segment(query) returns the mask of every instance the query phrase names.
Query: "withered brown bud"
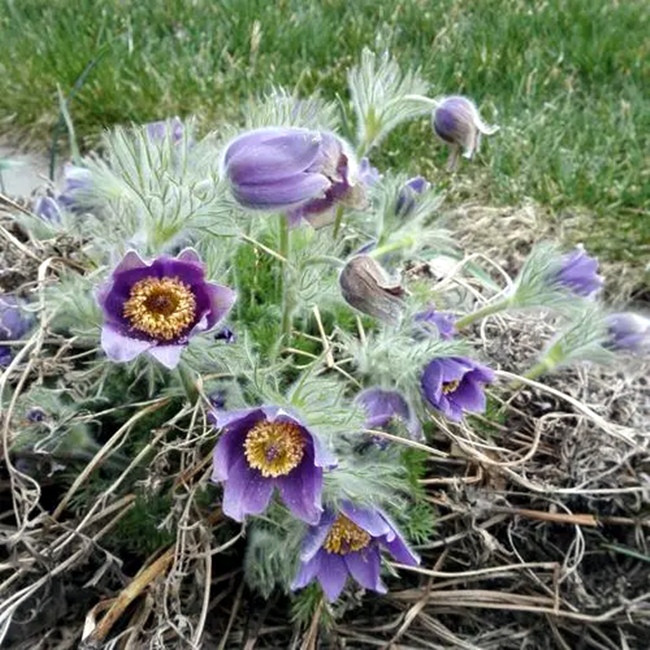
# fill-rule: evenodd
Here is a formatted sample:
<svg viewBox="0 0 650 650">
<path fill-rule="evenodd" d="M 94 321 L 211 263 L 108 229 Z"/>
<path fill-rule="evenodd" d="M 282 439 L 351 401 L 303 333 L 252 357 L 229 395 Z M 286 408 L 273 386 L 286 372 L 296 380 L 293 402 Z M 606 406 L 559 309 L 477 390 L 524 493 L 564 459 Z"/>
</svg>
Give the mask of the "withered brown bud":
<svg viewBox="0 0 650 650">
<path fill-rule="evenodd" d="M 357 255 L 349 260 L 341 272 L 339 281 L 344 299 L 352 306 L 360 311 L 389 323 L 394 324 L 398 322 L 404 306 L 402 297 L 407 293 L 404 288 L 390 279 L 385 271 L 378 262 L 368 255 Z"/>
</svg>

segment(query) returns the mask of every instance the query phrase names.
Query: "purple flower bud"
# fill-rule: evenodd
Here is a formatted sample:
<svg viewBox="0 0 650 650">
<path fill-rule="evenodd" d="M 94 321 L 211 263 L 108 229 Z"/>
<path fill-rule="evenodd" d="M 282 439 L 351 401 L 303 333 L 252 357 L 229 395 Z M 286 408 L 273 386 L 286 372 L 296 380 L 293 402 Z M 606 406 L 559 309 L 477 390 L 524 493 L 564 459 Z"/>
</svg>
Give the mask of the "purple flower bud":
<svg viewBox="0 0 650 650">
<path fill-rule="evenodd" d="M 606 346 L 613 350 L 619 351 L 642 352 L 650 352 L 650 319 L 635 313 L 627 312 L 612 314 L 606 317 L 605 321 L 608 327 L 609 340 L 607 341 Z"/>
<path fill-rule="evenodd" d="M 450 96 L 443 99 L 434 111 L 432 119 L 434 131 L 441 140 L 453 147 L 448 166 L 450 170 L 455 169 L 457 162 L 457 154 L 459 147 L 464 150 L 464 157 L 471 159 L 474 153 L 478 151 L 482 134 L 491 135 L 498 130 L 498 126 L 488 126 L 482 121 L 477 108 L 473 101 L 463 96 Z"/>
<path fill-rule="evenodd" d="M 396 421 L 403 424 L 413 440 L 422 437 L 421 427 L 404 397 L 399 392 L 383 390 L 375 387 L 364 390 L 355 398 L 355 402 L 364 408 L 366 415 L 365 427 L 369 429 L 385 429 L 390 433 L 389 429 Z M 377 436 L 374 441 L 381 446 L 385 446 L 387 441 Z"/>
<path fill-rule="evenodd" d="M 429 182 L 421 176 L 417 176 L 408 180 L 402 187 L 399 192 L 395 208 L 395 212 L 398 217 L 405 218 L 411 214 L 416 204 L 416 197 L 422 194 L 428 190 L 430 186 Z"/>
<path fill-rule="evenodd" d="M 232 344 L 236 342 L 237 338 L 236 334 L 228 327 L 222 327 L 214 336 L 214 340 L 223 340 L 227 344 Z"/>
<path fill-rule="evenodd" d="M 222 507 L 225 514 L 237 521 L 242 521 L 248 515 L 259 515 L 267 509 L 275 488 L 279 490 L 283 501 L 295 517 L 312 524 L 318 523 L 322 510 L 323 470 L 335 466 L 336 461 L 318 438 L 295 417 L 278 407 L 261 406 L 250 409 L 230 412 L 214 411 L 211 417 L 217 427 L 223 429 L 214 451 L 212 482 L 223 482 L 224 490 Z"/>
<path fill-rule="evenodd" d="M 227 287 L 205 282 L 205 267 L 194 250 L 187 249 L 174 258 L 162 256 L 147 264 L 133 251 L 128 252 L 112 274 L 111 280 L 100 289 L 98 298 L 104 313 L 101 341 L 104 351 L 111 360 L 126 363 L 145 351 L 169 369 L 178 364 L 182 352 L 193 335 L 212 329 L 230 310 L 236 298 L 236 293 Z"/>
<path fill-rule="evenodd" d="M 34 407 L 27 410 L 26 417 L 29 422 L 36 423 L 42 422 L 45 418 L 46 414 L 44 410 L 38 407 Z"/>
<path fill-rule="evenodd" d="M 54 223 L 61 223 L 61 209 L 57 201 L 53 198 L 48 196 L 38 197 L 35 201 L 32 209 L 33 213 L 40 217 L 42 219 Z"/>
<path fill-rule="evenodd" d="M 486 399 L 482 385 L 494 382 L 494 373 L 488 368 L 470 359 L 463 357 L 434 358 L 425 368 L 421 380 L 421 385 L 424 396 L 430 406 L 439 411 L 451 420 L 459 421 L 465 411 L 480 413 L 484 412 L 486 407 Z"/>
<path fill-rule="evenodd" d="M 276 128 L 259 129 L 247 132 L 232 141 L 227 147 L 222 164 L 223 172 L 230 181 L 233 194 L 237 201 L 244 206 L 253 209 L 289 211 L 290 222 L 295 226 L 302 218 L 315 222 L 318 215 L 329 212 L 337 202 L 346 205 L 356 204 L 360 199 L 357 164 L 347 145 L 339 138 L 331 133 L 295 128 Z"/>
<path fill-rule="evenodd" d="M 145 125 L 147 135 L 150 140 L 154 142 L 162 142 L 169 136 L 173 144 L 178 144 L 182 139 L 184 131 L 184 127 L 183 123 L 177 115 L 171 119 L 152 122 Z"/>
<path fill-rule="evenodd" d="M 371 165 L 369 160 L 367 157 L 363 157 L 360 162 L 359 169 L 359 180 L 367 187 L 371 187 L 377 183 L 380 180 L 381 176 L 377 168 Z"/>
<path fill-rule="evenodd" d="M 225 408 L 227 396 L 227 391 L 223 390 L 218 390 L 208 395 L 208 399 L 210 403 L 215 410 L 222 410 Z"/>
<path fill-rule="evenodd" d="M 397 528 L 385 512 L 375 507 L 365 508 L 357 507 L 347 501 L 343 501 L 338 512 L 326 509 L 317 525 L 310 528 L 303 542 L 298 573 L 291 586 L 292 590 L 302 589 L 317 578 L 329 602 L 334 602 L 342 592 L 349 576 L 364 588 L 380 593 L 387 593 L 380 576 L 381 551 L 386 550 L 397 562 L 411 566 L 419 565 L 420 559 L 408 546 Z"/>
<path fill-rule="evenodd" d="M 414 320 L 421 323 L 426 328 L 431 325 L 436 328 L 438 335 L 442 340 L 449 340 L 453 338 L 457 332 L 455 324 L 456 318 L 453 314 L 442 312 L 437 312 L 435 309 L 431 308 L 426 311 L 416 314 Z"/>
<path fill-rule="evenodd" d="M 90 170 L 69 163 L 64 165 L 63 174 L 63 189 L 56 199 L 58 203 L 73 212 L 79 212 L 84 210 L 83 200 L 83 194 L 91 188 L 92 184 L 92 174 Z"/>
<path fill-rule="evenodd" d="M 343 297 L 350 305 L 367 314 L 390 323 L 397 323 L 403 310 L 403 297 L 406 293 L 404 289 L 399 283 L 391 282 L 386 273 L 377 261 L 367 255 L 357 255 L 349 260 L 341 272 L 339 281 Z"/>
<path fill-rule="evenodd" d="M 22 308 L 25 302 L 11 295 L 0 295 L 0 341 L 9 341 L 21 339 L 26 334 L 30 327 L 32 322 L 31 315 L 24 312 Z M 10 363 L 12 356 L 11 350 L 9 346 L 3 345 L 0 348 L 0 366 L 5 366 Z"/>
<path fill-rule="evenodd" d="M 567 289 L 580 296 L 589 297 L 596 293 L 603 286 L 603 278 L 597 273 L 599 264 L 597 259 L 589 256 L 582 245 L 579 245 L 571 252 L 563 256 L 560 261 L 560 267 L 555 278 L 555 282 Z"/>
</svg>

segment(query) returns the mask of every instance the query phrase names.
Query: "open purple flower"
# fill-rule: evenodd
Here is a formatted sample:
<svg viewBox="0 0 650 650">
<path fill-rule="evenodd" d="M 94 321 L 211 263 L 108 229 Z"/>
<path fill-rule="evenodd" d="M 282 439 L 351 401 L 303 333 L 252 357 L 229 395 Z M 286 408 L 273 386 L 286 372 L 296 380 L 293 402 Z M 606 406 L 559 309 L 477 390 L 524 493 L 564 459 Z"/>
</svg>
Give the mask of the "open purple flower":
<svg viewBox="0 0 650 650">
<path fill-rule="evenodd" d="M 319 215 L 330 211 L 335 204 L 341 202 L 347 204 L 359 201 L 359 190 L 357 184 L 357 164 L 347 146 L 341 139 L 330 133 L 291 127 L 272 127 L 248 131 L 231 142 L 226 149 L 223 161 L 223 170 L 230 182 L 233 194 L 238 202 L 247 208 L 267 210 L 286 210 L 293 226 L 303 218 L 315 223 Z"/>
<path fill-rule="evenodd" d="M 11 295 L 0 295 L 0 341 L 9 341 L 21 339 L 26 334 L 30 327 L 32 322 L 31 316 L 23 311 L 22 307 L 25 302 Z M 10 347 L 6 345 L 0 345 L 0 367 L 8 365 L 12 359 L 12 355 Z"/>
<path fill-rule="evenodd" d="M 363 407 L 366 414 L 365 426 L 369 429 L 384 429 L 388 431 L 395 422 L 403 424 L 412 439 L 421 438 L 421 427 L 411 408 L 403 396 L 395 391 L 388 391 L 376 387 L 367 389 L 357 395 L 354 402 Z M 380 445 L 384 445 L 387 441 L 377 436 L 375 441 Z"/>
<path fill-rule="evenodd" d="M 177 115 L 170 119 L 152 122 L 145 125 L 147 137 L 153 142 L 162 142 L 169 136 L 172 143 L 177 144 L 183 139 L 184 127 L 183 123 Z"/>
<path fill-rule="evenodd" d="M 359 508 L 344 500 L 338 513 L 328 510 L 322 516 L 318 524 L 310 529 L 304 541 L 300 559 L 301 563 L 298 573 L 291 586 L 292 590 L 303 588 L 313 580 L 318 579 L 329 601 L 333 602 L 338 598 L 350 576 L 364 588 L 381 593 L 387 593 L 380 576 L 380 549 L 385 549 L 400 563 L 411 566 L 419 564 L 419 557 L 409 549 L 401 534 L 385 513 L 376 508 Z"/>
<path fill-rule="evenodd" d="M 482 385 L 494 382 L 494 373 L 488 368 L 470 359 L 463 357 L 445 357 L 433 359 L 425 368 L 421 380 L 421 385 L 424 396 L 429 405 L 442 413 L 451 420 L 459 421 L 465 411 L 480 413 L 485 412 L 486 400 Z"/>
<path fill-rule="evenodd" d="M 554 279 L 556 283 L 580 296 L 589 297 L 596 293 L 603 286 L 603 278 L 598 273 L 599 264 L 597 259 L 588 255 L 582 245 L 578 245 L 575 249 L 561 258 L 560 263 L 560 267 Z"/>
<path fill-rule="evenodd" d="M 431 184 L 421 176 L 417 176 L 406 181 L 400 189 L 395 207 L 395 212 L 398 217 L 405 218 L 409 216 L 415 208 L 417 197 L 427 191 Z"/>
<path fill-rule="evenodd" d="M 236 293 L 229 288 L 204 281 L 205 268 L 195 251 L 187 249 L 174 258 L 162 256 L 149 263 L 142 260 L 135 251 L 129 251 L 113 272 L 111 280 L 101 287 L 98 298 L 104 313 L 101 341 L 104 351 L 111 360 L 121 362 L 130 361 L 143 352 L 147 352 L 168 368 L 174 368 L 178 363 L 182 352 L 192 335 L 210 330 L 229 312 L 236 298 Z"/>
<path fill-rule="evenodd" d="M 635 352 L 650 351 L 650 319 L 635 313 L 629 312 L 610 314 L 605 320 L 608 330 L 609 338 L 605 346 L 613 350 Z"/>
<path fill-rule="evenodd" d="M 498 130 L 498 126 L 489 126 L 484 123 L 480 116 L 477 108 L 473 101 L 463 96 L 450 96 L 443 99 L 435 110 L 432 117 L 433 127 L 437 136 L 452 147 L 447 169 L 452 170 L 457 166 L 458 152 L 461 147 L 464 151 L 463 156 L 469 160 L 478 151 L 482 134 L 491 135 Z"/>
<path fill-rule="evenodd" d="M 439 337 L 443 340 L 451 340 L 457 332 L 455 324 L 456 318 L 453 314 L 443 312 L 439 312 L 432 308 L 416 314 L 414 318 L 416 322 L 421 323 L 425 329 L 431 326 L 436 328 Z"/>
<path fill-rule="evenodd" d="M 246 410 L 229 412 L 214 411 L 212 415 L 215 425 L 223 430 L 214 451 L 212 481 L 224 483 L 223 508 L 225 515 L 242 522 L 246 515 L 258 515 L 266 510 L 275 488 L 279 489 L 282 499 L 294 516 L 311 524 L 317 523 L 322 512 L 323 469 L 335 466 L 336 462 L 319 439 L 308 430 L 297 418 L 278 407 L 262 406 Z"/>
</svg>

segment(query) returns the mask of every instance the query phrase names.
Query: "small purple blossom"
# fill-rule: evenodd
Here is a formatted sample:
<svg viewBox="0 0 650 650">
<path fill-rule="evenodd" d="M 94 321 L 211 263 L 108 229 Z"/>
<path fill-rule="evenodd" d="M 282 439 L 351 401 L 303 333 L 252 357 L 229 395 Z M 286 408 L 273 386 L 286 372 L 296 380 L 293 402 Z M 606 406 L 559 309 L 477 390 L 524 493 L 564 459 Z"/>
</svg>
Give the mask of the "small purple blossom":
<svg viewBox="0 0 650 650">
<path fill-rule="evenodd" d="M 229 288 L 205 281 L 205 267 L 195 251 L 187 249 L 174 258 L 165 256 L 159 257 L 150 263 L 143 261 L 135 251 L 129 251 L 113 272 L 110 280 L 100 288 L 98 298 L 104 313 L 101 341 L 104 351 L 111 360 L 119 362 L 130 361 L 145 351 L 171 370 L 178 364 L 182 352 L 193 335 L 212 329 L 230 310 L 236 298 L 236 293 Z"/>
<path fill-rule="evenodd" d="M 578 245 L 574 250 L 560 258 L 560 267 L 554 279 L 557 284 L 580 296 L 587 297 L 593 296 L 603 286 L 603 278 L 598 273 L 599 264 L 597 259 L 588 255 L 582 245 Z"/>
<path fill-rule="evenodd" d="M 40 423 L 46 418 L 46 414 L 44 410 L 38 407 L 32 407 L 26 412 L 26 417 L 29 422 L 36 423 Z"/>
<path fill-rule="evenodd" d="M 145 125 L 147 137 L 153 142 L 164 142 L 167 137 L 170 137 L 172 144 L 178 144 L 182 140 L 184 132 L 184 126 L 178 115 L 170 119 L 152 122 Z"/>
<path fill-rule="evenodd" d="M 0 341 L 11 341 L 20 339 L 27 333 L 31 326 L 32 320 L 31 316 L 23 310 L 24 302 L 13 295 L 0 295 Z M 0 345 L 0 367 L 8 365 L 12 358 L 11 348 L 6 345 Z"/>
<path fill-rule="evenodd" d="M 411 566 L 419 564 L 419 557 L 409 549 L 403 537 L 388 516 L 378 508 L 359 508 L 344 500 L 338 513 L 328 510 L 324 512 L 318 524 L 308 531 L 301 550 L 299 571 L 291 586 L 292 590 L 301 589 L 317 578 L 330 603 L 338 598 L 350 576 L 364 588 L 380 593 L 387 593 L 380 576 L 381 562 L 381 549 L 387 550 L 397 562 Z"/>
<path fill-rule="evenodd" d="M 417 197 L 427 191 L 430 187 L 430 183 L 421 176 L 417 176 L 406 181 L 404 185 L 400 188 L 395 207 L 395 213 L 398 217 L 405 218 L 409 216 L 413 211 L 416 205 Z"/>
<path fill-rule="evenodd" d="M 37 198 L 34 202 L 32 212 L 45 221 L 53 223 L 61 223 L 61 208 L 55 198 L 48 196 L 43 196 Z"/>
<path fill-rule="evenodd" d="M 389 391 L 374 387 L 365 390 L 358 394 L 354 401 L 364 409 L 366 416 L 365 426 L 369 429 L 384 429 L 389 430 L 392 424 L 396 422 L 403 424 L 412 439 L 420 438 L 422 434 L 420 425 L 411 408 L 403 396 L 395 391 Z M 376 436 L 376 441 L 380 446 L 385 445 L 386 440 Z"/>
<path fill-rule="evenodd" d="M 464 150 L 463 156 L 469 160 L 478 151 L 482 134 L 490 135 L 496 132 L 499 127 L 486 125 L 482 120 L 474 102 L 468 98 L 461 96 L 450 96 L 443 99 L 433 113 L 432 120 L 434 131 L 441 140 L 452 146 L 452 149 L 448 164 L 448 170 L 454 170 L 457 164 L 457 155 L 460 148 Z"/>
<path fill-rule="evenodd" d="M 436 328 L 439 337 L 443 340 L 450 340 L 455 336 L 457 332 L 455 324 L 456 318 L 453 314 L 442 312 L 438 312 L 433 307 L 423 312 L 416 314 L 414 318 L 416 322 L 422 323 L 425 329 L 432 325 Z"/>
<path fill-rule="evenodd" d="M 463 357 L 442 357 L 434 359 L 425 367 L 421 381 L 421 385 L 424 397 L 430 406 L 444 414 L 449 420 L 460 421 L 465 411 L 480 413 L 484 412 L 486 407 L 486 399 L 482 385 L 494 382 L 494 374 L 492 370 L 470 359 Z"/>
<path fill-rule="evenodd" d="M 366 196 L 358 179 L 357 162 L 346 143 L 332 133 L 289 127 L 274 127 L 248 131 L 234 140 L 227 146 L 222 165 L 224 173 L 230 181 L 233 195 L 240 204 L 251 209 L 272 210 L 286 210 L 291 224 L 296 225 L 303 218 L 312 223 L 321 225 L 322 215 L 330 212 L 336 203 L 347 205 L 359 203 Z"/>
<path fill-rule="evenodd" d="M 650 351 L 650 318 L 645 317 L 635 313 L 629 312 L 613 313 L 605 318 L 605 322 L 608 328 L 608 332 L 609 338 L 605 346 L 616 351 L 645 352 Z"/>
<path fill-rule="evenodd" d="M 232 344 L 236 342 L 237 336 L 229 327 L 224 327 L 215 333 L 214 338 L 216 340 L 221 340 L 228 344 Z"/>
<path fill-rule="evenodd" d="M 213 411 L 212 418 L 215 425 L 223 430 L 214 451 L 212 481 L 224 483 L 223 508 L 224 514 L 240 522 L 248 515 L 259 515 L 267 509 L 275 488 L 279 490 L 283 501 L 295 517 L 311 524 L 318 522 L 322 511 L 323 470 L 335 466 L 336 461 L 318 438 L 294 416 L 278 407 L 270 406 L 261 406 L 245 410 L 229 412 Z"/>
</svg>

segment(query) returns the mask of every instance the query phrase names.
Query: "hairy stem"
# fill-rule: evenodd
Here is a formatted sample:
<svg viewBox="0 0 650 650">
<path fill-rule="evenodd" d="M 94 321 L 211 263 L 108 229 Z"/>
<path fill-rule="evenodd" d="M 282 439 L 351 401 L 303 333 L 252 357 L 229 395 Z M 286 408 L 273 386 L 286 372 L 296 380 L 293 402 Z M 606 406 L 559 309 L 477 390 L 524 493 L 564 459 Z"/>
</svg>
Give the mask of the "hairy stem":
<svg viewBox="0 0 650 650">
<path fill-rule="evenodd" d="M 291 337 L 292 325 L 292 318 L 294 306 L 294 294 L 292 284 L 292 271 L 290 263 L 291 249 L 291 236 L 288 219 L 283 213 L 280 217 L 280 253 L 285 260 L 283 271 L 282 319 L 281 322 L 281 332 L 285 344 L 288 344 Z"/>
<path fill-rule="evenodd" d="M 458 320 L 455 327 L 459 330 L 490 315 L 497 313 L 506 309 L 510 306 L 511 299 L 507 298 L 484 306 L 476 311 L 466 315 Z"/>
</svg>

